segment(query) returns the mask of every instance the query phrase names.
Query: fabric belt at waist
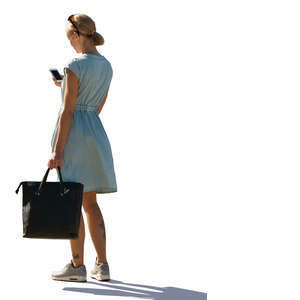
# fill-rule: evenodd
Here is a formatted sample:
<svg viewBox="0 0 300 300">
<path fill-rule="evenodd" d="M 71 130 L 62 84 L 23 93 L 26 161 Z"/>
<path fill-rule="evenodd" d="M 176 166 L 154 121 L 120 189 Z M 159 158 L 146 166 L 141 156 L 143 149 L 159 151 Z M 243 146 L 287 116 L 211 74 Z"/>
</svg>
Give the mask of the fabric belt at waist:
<svg viewBox="0 0 300 300">
<path fill-rule="evenodd" d="M 75 106 L 75 110 L 78 111 L 78 110 L 81 111 L 94 111 L 98 112 L 97 111 L 98 106 L 89 105 L 81 104 L 76 104 Z"/>
</svg>

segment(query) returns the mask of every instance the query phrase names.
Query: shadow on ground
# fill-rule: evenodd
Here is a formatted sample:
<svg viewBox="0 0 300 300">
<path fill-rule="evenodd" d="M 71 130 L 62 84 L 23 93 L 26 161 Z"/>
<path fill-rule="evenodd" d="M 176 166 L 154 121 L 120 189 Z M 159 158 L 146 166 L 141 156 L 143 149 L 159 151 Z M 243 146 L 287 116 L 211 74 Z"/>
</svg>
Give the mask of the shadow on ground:
<svg viewBox="0 0 300 300">
<path fill-rule="evenodd" d="M 110 281 L 104 283 L 96 281 L 88 281 L 84 284 L 90 284 L 92 288 L 72 287 L 67 287 L 62 290 L 96 295 L 111 296 L 130 297 L 134 297 L 143 299 L 166 300 L 207 300 L 207 294 L 205 293 L 196 291 L 173 287 L 159 287 L 147 285 L 129 283 L 121 281 L 111 279 Z M 110 289 L 105 289 L 102 287 L 107 287 Z"/>
</svg>

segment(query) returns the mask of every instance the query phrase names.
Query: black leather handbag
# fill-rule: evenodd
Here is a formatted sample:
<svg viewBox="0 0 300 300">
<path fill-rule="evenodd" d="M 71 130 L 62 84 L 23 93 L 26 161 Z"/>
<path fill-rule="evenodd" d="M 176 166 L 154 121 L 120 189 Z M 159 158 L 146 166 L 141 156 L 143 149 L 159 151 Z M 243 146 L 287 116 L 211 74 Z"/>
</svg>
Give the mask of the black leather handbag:
<svg viewBox="0 0 300 300">
<path fill-rule="evenodd" d="M 48 168 L 41 182 L 33 181 L 22 181 L 15 192 L 18 193 L 20 187 L 22 184 L 23 196 L 22 210 L 23 222 L 23 238 L 29 238 L 52 239 L 74 239 L 78 238 L 78 234 L 81 216 L 81 212 L 83 191 L 83 184 L 78 182 L 63 182 L 61 174 L 60 167 L 55 169 L 58 170 L 59 182 L 46 182 L 50 168 Z"/>
</svg>

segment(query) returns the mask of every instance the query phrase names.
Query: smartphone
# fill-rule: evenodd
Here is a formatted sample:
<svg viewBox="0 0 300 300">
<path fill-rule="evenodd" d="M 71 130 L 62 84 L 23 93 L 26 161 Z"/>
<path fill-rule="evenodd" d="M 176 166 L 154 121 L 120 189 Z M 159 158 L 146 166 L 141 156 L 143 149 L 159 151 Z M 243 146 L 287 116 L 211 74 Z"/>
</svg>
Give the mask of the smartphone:
<svg viewBox="0 0 300 300">
<path fill-rule="evenodd" d="M 57 69 L 53 68 L 50 68 L 49 70 L 57 82 L 61 82 L 62 81 L 62 77 L 60 75 Z"/>
</svg>

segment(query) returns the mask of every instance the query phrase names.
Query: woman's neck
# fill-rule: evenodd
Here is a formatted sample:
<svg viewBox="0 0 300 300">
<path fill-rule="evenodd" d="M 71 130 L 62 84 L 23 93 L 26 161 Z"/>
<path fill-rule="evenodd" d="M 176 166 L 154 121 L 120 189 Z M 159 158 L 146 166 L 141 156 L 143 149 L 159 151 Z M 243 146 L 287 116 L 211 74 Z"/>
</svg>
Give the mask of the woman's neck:
<svg viewBox="0 0 300 300">
<path fill-rule="evenodd" d="M 101 55 L 95 48 L 89 49 L 90 48 L 85 48 L 81 50 L 82 54 L 88 54 Z"/>
</svg>

